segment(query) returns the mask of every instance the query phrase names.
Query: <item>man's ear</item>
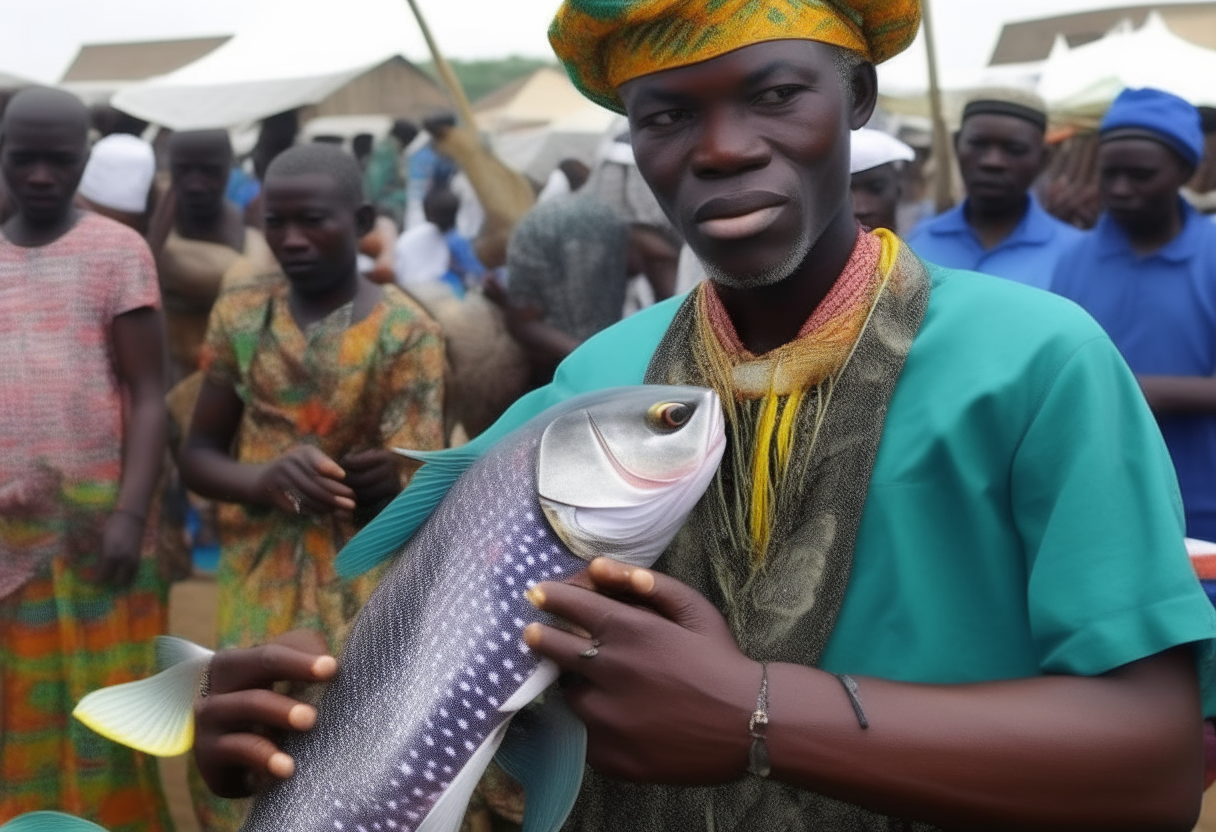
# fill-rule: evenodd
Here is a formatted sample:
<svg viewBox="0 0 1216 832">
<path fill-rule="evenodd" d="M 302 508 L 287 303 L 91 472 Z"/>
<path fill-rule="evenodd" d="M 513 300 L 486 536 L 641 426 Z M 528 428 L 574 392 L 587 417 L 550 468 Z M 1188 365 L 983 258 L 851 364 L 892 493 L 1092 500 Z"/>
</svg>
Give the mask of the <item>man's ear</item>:
<svg viewBox="0 0 1216 832">
<path fill-rule="evenodd" d="M 357 235 L 361 238 L 371 232 L 375 226 L 376 216 L 376 208 L 369 203 L 365 203 L 355 210 L 355 224 Z"/>
<path fill-rule="evenodd" d="M 863 61 L 854 68 L 852 78 L 852 109 L 850 121 L 850 128 L 854 130 L 864 127 L 868 123 L 876 108 L 878 96 L 878 84 L 875 66 L 867 61 Z"/>
</svg>

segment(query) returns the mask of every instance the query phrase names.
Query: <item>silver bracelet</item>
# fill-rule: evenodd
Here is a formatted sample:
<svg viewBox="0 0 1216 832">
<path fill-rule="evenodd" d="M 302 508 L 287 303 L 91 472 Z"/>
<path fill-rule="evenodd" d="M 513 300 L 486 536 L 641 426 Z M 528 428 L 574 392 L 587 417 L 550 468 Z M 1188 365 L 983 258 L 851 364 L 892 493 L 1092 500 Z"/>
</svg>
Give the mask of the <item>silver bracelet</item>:
<svg viewBox="0 0 1216 832">
<path fill-rule="evenodd" d="M 762 680 L 755 710 L 749 719 L 749 734 L 752 739 L 747 772 L 758 777 L 767 778 L 771 772 L 770 760 L 766 743 L 767 728 L 769 723 L 768 710 L 769 709 L 767 663 L 762 665 Z"/>
</svg>

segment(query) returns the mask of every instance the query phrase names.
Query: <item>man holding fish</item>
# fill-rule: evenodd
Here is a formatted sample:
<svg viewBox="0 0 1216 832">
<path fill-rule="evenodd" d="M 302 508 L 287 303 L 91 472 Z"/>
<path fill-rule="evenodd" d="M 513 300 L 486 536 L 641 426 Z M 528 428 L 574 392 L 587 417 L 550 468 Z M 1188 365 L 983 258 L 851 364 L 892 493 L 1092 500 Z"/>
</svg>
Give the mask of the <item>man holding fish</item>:
<svg viewBox="0 0 1216 832">
<path fill-rule="evenodd" d="M 592 99 L 629 116 L 639 168 L 711 278 L 687 297 L 657 305 L 588 341 L 564 363 L 553 383 L 523 399 L 486 435 L 488 444 L 557 402 L 591 390 L 641 383 L 711 387 L 722 400 L 728 443 L 716 478 L 653 570 L 597 558 L 577 582 L 541 582 L 527 593 L 534 606 L 573 625 L 565 629 L 531 622 L 519 637 L 569 675 L 564 698 L 587 727 L 589 770 L 565 828 L 581 831 L 899 829 L 993 826 L 1190 829 L 1199 806 L 1202 765 L 1200 675 L 1207 682 L 1216 621 L 1184 557 L 1181 510 L 1169 457 L 1134 379 L 1098 326 L 1073 305 L 1009 282 L 924 264 L 891 233 L 859 231 L 849 201 L 849 135 L 867 121 L 878 97 L 874 65 L 907 47 L 920 24 L 918 0 L 566 0 L 549 35 L 576 84 Z M 254 726 L 303 731 L 316 719 L 312 707 L 263 689 L 280 680 L 326 681 L 338 671 L 336 662 L 301 636 L 293 641 L 217 654 L 197 717 L 197 760 L 214 789 L 245 794 L 254 780 L 290 778 L 295 762 Z"/>
</svg>

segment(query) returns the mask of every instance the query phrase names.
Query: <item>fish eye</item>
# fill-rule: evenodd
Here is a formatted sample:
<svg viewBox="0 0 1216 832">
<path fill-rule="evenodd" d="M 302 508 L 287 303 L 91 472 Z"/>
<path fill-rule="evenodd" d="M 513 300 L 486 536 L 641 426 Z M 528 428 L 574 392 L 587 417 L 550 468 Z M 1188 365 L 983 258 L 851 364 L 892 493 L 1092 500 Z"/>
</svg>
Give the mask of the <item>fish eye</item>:
<svg viewBox="0 0 1216 832">
<path fill-rule="evenodd" d="M 653 406 L 650 410 L 648 416 L 649 421 L 656 427 L 663 429 L 675 429 L 684 426 L 691 418 L 693 414 L 693 409 L 684 403 L 661 403 Z"/>
</svg>

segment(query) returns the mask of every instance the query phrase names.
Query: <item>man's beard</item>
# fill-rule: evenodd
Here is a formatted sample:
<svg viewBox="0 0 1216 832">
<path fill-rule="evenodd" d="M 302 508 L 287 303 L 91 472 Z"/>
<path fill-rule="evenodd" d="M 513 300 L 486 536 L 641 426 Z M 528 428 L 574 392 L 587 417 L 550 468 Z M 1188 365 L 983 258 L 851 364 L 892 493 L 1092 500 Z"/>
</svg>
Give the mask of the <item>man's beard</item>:
<svg viewBox="0 0 1216 832">
<path fill-rule="evenodd" d="M 771 286 L 779 283 L 790 277 L 806 259 L 815 241 L 809 231 L 804 230 L 797 241 L 790 249 L 786 256 L 776 264 L 759 272 L 742 274 L 727 272 L 713 262 L 706 260 L 701 261 L 708 279 L 716 284 L 732 289 L 743 290 Z"/>
</svg>

